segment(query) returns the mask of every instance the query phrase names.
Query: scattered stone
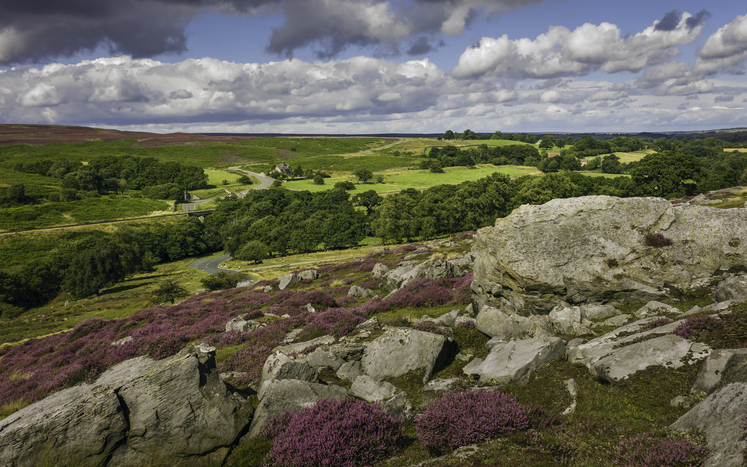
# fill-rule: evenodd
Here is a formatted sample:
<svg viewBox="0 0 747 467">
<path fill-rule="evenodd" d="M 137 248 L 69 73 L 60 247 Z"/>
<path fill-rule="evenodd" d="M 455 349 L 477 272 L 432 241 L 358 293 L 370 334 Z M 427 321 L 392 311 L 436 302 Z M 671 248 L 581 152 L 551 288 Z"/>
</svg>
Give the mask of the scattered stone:
<svg viewBox="0 0 747 467">
<path fill-rule="evenodd" d="M 382 263 L 378 263 L 373 267 L 372 272 L 372 277 L 378 279 L 384 277 L 385 274 L 389 272 L 389 268 L 384 264 Z"/>
<path fill-rule="evenodd" d="M 432 257 L 427 260 L 417 265 L 410 261 L 401 262 L 399 267 L 386 273 L 383 277 L 383 287 L 389 290 L 396 290 L 416 280 L 423 279 L 435 280 L 448 278 L 461 277 L 463 274 L 459 267 L 439 257 Z"/>
<path fill-rule="evenodd" d="M 434 370 L 446 362 L 449 357 L 454 354 L 454 344 L 441 335 L 405 328 L 390 328 L 383 334 L 366 347 L 361 362 L 364 373 L 379 381 L 387 378 L 401 376 L 411 371 L 422 370 L 424 374 L 423 383 L 427 382 Z"/>
<path fill-rule="evenodd" d="M 283 380 L 268 380 L 263 383 L 258 393 L 259 403 L 255 412 L 247 437 L 253 437 L 261 433 L 270 419 L 284 412 L 295 413 L 321 399 L 344 398 L 348 393 L 344 388 L 334 385 L 327 385 L 292 379 Z"/>
<path fill-rule="evenodd" d="M 318 277 L 318 271 L 315 269 L 309 269 L 302 271 L 297 275 L 303 280 L 308 280 L 312 281 L 317 279 Z"/>
<path fill-rule="evenodd" d="M 712 455 L 705 464 L 706 467 L 738 467 L 743 465 L 744 460 L 743 453 L 747 446 L 747 442 L 744 437 L 744 415 L 747 411 L 747 383 L 732 383 L 710 395 L 671 425 L 670 429 L 680 431 L 698 429 L 706 431 L 708 447 L 712 450 Z"/>
<path fill-rule="evenodd" d="M 272 285 L 268 285 L 263 288 L 264 293 L 268 293 L 274 290 L 274 287 Z"/>
<path fill-rule="evenodd" d="M 350 395 L 364 400 L 369 403 L 380 402 L 386 399 L 391 399 L 397 392 L 397 388 L 389 382 L 379 382 L 366 375 L 361 375 L 355 379 L 349 391 Z"/>
<path fill-rule="evenodd" d="M 368 298 L 372 297 L 377 294 L 373 290 L 360 287 L 356 285 L 352 285 L 346 295 L 357 298 Z"/>
<path fill-rule="evenodd" d="M 576 306 L 565 306 L 568 304 L 562 304 L 552 309 L 549 315 L 550 322 L 555 332 L 559 334 L 568 335 L 581 335 L 592 334 L 588 327 L 582 324 L 582 313 L 580 307 Z"/>
<path fill-rule="evenodd" d="M 383 256 L 387 254 L 389 254 L 390 250 L 389 249 L 385 247 L 385 248 L 378 249 L 372 252 L 371 255 L 372 256 Z"/>
<path fill-rule="evenodd" d="M 244 315 L 240 315 L 239 317 L 231 319 L 226 323 L 225 330 L 226 332 L 235 331 L 245 332 L 249 332 L 262 326 L 261 323 L 257 322 L 253 320 L 245 320 Z"/>
<path fill-rule="evenodd" d="M 376 316 L 375 316 L 359 324 L 354 328 L 354 332 L 373 331 L 381 328 L 381 324 Z"/>
<path fill-rule="evenodd" d="M 263 368 L 261 382 L 273 379 L 277 380 L 290 379 L 314 382 L 318 381 L 317 370 L 304 359 L 295 359 L 281 352 L 275 352 L 266 359 Z"/>
<path fill-rule="evenodd" d="M 465 374 L 477 376 L 482 383 L 491 382 L 526 384 L 532 372 L 549 360 L 563 358 L 565 354 L 565 344 L 562 339 L 550 336 L 541 336 L 530 339 L 516 340 L 499 343 L 493 347 L 486 359 L 477 365 L 468 364 L 463 370 Z"/>
<path fill-rule="evenodd" d="M 432 401 L 441 397 L 446 393 L 456 388 L 459 384 L 460 379 L 454 378 L 449 379 L 435 379 L 430 381 L 424 385 L 421 391 L 422 400 L 425 405 Z"/>
<path fill-rule="evenodd" d="M 474 306 L 473 308 L 472 302 L 465 307 L 464 314 L 466 316 L 474 318 L 476 315 L 474 311 Z"/>
<path fill-rule="evenodd" d="M 255 282 L 255 281 L 251 279 L 246 279 L 248 280 L 241 281 L 237 283 L 236 288 L 243 288 L 252 286 Z"/>
<path fill-rule="evenodd" d="M 611 305 L 599 304 L 586 304 L 580 306 L 581 314 L 583 318 L 591 320 L 597 320 L 612 317 L 620 313 L 615 307 Z"/>
<path fill-rule="evenodd" d="M 316 311 L 312 304 L 311 303 L 307 303 L 303 308 L 308 312 L 311 313 L 315 313 Z"/>
<path fill-rule="evenodd" d="M 286 334 L 286 335 L 283 341 L 283 344 L 287 345 L 293 343 L 298 336 L 304 330 L 302 329 L 295 329 Z M 283 318 L 283 316 L 280 317 Z"/>
<path fill-rule="evenodd" d="M 634 314 L 638 319 L 656 316 L 678 316 L 682 314 L 680 310 L 672 306 L 656 301 L 650 301 L 644 306 L 636 311 Z"/>
<path fill-rule="evenodd" d="M 624 325 L 630 320 L 631 316 L 627 314 L 620 314 L 622 315 L 615 316 L 595 325 L 595 327 L 603 327 L 612 326 L 619 327 Z"/>
<path fill-rule="evenodd" d="M 283 290 L 294 287 L 302 279 L 296 274 L 291 274 L 280 276 L 278 278 L 279 282 L 278 289 L 282 291 Z"/>
<path fill-rule="evenodd" d="M 400 419 L 409 420 L 413 418 L 411 411 L 413 408 L 412 404 L 407 395 L 403 390 L 390 399 L 385 401 L 382 408 L 388 413 L 393 416 Z"/>
<path fill-rule="evenodd" d="M 123 345 L 134 340 L 132 336 L 127 336 L 111 343 L 112 346 L 118 346 Z"/>
<path fill-rule="evenodd" d="M 476 321 L 477 329 L 487 335 L 493 337 L 504 337 L 525 338 L 534 336 L 540 330 L 547 333 L 551 332 L 549 326 L 543 322 L 537 317 L 529 318 L 513 314 L 507 314 L 496 308 L 486 306 L 482 308 L 477 316 Z"/>
</svg>

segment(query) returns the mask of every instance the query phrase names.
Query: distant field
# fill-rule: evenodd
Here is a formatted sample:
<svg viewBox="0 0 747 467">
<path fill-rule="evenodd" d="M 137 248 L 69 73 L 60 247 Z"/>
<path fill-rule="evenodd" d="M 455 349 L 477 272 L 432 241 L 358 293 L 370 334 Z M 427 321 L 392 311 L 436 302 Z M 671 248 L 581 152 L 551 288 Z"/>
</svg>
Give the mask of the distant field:
<svg viewBox="0 0 747 467">
<path fill-rule="evenodd" d="M 646 149 L 641 151 L 629 152 L 614 152 L 615 155 L 620 158 L 620 163 L 627 163 L 641 160 L 644 157 L 649 154 L 655 153 L 657 151 L 650 149 Z M 602 158 L 606 155 L 596 156 Z M 594 158 L 589 158 L 590 160 Z"/>
<path fill-rule="evenodd" d="M 520 176 L 539 172 L 533 167 L 496 166 L 485 164 L 473 169 L 462 167 L 445 168 L 445 173 L 441 174 L 430 173 L 426 170 L 396 170 L 380 172 L 385 178 L 385 184 L 368 183 L 364 184 L 357 184 L 352 193 L 355 194 L 370 190 L 374 190 L 378 193 L 398 192 L 404 189 L 410 188 L 423 189 L 438 185 L 447 184 L 453 185 L 468 181 L 473 181 L 487 176 L 495 172 L 502 173 L 512 176 Z M 349 176 L 327 178 L 324 185 L 314 185 L 312 180 L 286 182 L 283 186 L 292 190 L 319 192 L 332 189 L 337 182 L 344 181 L 355 181 L 355 177 Z"/>
<path fill-rule="evenodd" d="M 735 151 L 742 152 L 747 152 L 747 148 L 724 148 L 724 152 L 731 152 Z"/>
<path fill-rule="evenodd" d="M 226 189 L 233 193 L 251 188 L 252 185 L 243 185 L 235 182 L 242 174 L 232 171 L 217 169 L 206 169 L 205 172 L 208 176 L 208 184 L 213 187 L 189 192 L 196 195 L 201 199 L 207 199 L 226 196 Z M 224 179 L 229 184 L 223 185 Z"/>
</svg>

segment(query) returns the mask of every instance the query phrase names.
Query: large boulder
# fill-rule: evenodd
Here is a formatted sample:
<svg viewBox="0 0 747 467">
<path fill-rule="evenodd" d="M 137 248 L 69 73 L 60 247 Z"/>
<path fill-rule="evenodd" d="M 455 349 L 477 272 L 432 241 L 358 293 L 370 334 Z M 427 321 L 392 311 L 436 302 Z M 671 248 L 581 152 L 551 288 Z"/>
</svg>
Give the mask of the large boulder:
<svg viewBox="0 0 747 467">
<path fill-rule="evenodd" d="M 277 277 L 279 281 L 278 288 L 280 291 L 284 290 L 287 288 L 292 288 L 301 281 L 300 275 L 293 273 Z"/>
<path fill-rule="evenodd" d="M 417 265 L 410 261 L 404 262 L 397 268 L 389 271 L 383 277 L 383 287 L 389 290 L 396 290 L 414 281 L 421 279 L 426 279 L 435 280 L 449 278 L 460 277 L 464 274 L 459 267 L 439 257 L 433 257 Z"/>
<path fill-rule="evenodd" d="M 476 326 L 479 331 L 491 337 L 503 338 L 504 337 L 518 338 L 520 339 L 534 336 L 537 332 L 544 333 L 551 333 L 551 329 L 547 323 L 539 317 L 526 317 L 515 314 L 507 314 L 496 308 L 488 306 L 484 306 L 477 315 L 476 320 Z"/>
<path fill-rule="evenodd" d="M 261 382 L 273 379 L 277 380 L 288 379 L 293 379 L 314 382 L 318 380 L 317 370 L 305 359 L 297 359 L 289 356 L 282 352 L 278 351 L 270 355 L 266 360 L 263 367 Z"/>
<path fill-rule="evenodd" d="M 694 429 L 704 430 L 707 435 L 708 446 L 712 451 L 712 456 L 705 462 L 705 467 L 738 467 L 743 465 L 744 459 L 743 453 L 747 446 L 747 442 L 744 437 L 744 417 L 747 412 L 747 383 L 733 383 L 712 394 L 680 418 L 669 427 L 673 430 L 684 431 Z"/>
<path fill-rule="evenodd" d="M 379 381 L 389 378 L 401 376 L 411 371 L 416 371 L 420 370 L 424 372 L 424 384 L 430 377 L 436 368 L 444 364 L 454 352 L 454 346 L 452 342 L 442 335 L 405 328 L 390 328 L 382 335 L 369 344 L 364 351 L 361 361 L 363 372 L 375 380 Z"/>
<path fill-rule="evenodd" d="M 594 302 L 603 303 L 611 300 L 626 301 L 648 301 L 664 298 L 666 286 L 687 289 L 718 273 L 741 267 L 747 262 L 747 242 L 741 240 L 747 237 L 747 209 L 724 210 L 690 205 L 674 206 L 666 200 L 655 198 L 620 198 L 605 196 L 590 196 L 570 199 L 555 199 L 541 206 L 523 205 L 508 216 L 497 220 L 494 227 L 481 229 L 476 236 L 473 249 L 477 257 L 474 265 L 473 300 L 480 310 L 483 305 L 494 306 L 506 312 L 546 314 L 563 301 L 574 305 Z M 648 234 L 660 234 L 671 241 L 670 245 L 658 247 L 645 245 Z"/>
<path fill-rule="evenodd" d="M 726 349 L 714 350 L 705 361 L 697 378 L 691 389 L 691 393 L 696 394 L 703 392 L 709 394 L 728 384 L 738 382 L 747 383 L 747 348 L 740 349 Z"/>
<path fill-rule="evenodd" d="M 477 376 L 483 383 L 492 382 L 526 384 L 533 372 L 549 360 L 560 359 L 565 356 L 566 347 L 563 340 L 556 337 L 543 335 L 530 339 L 512 340 L 495 344 L 484 361 L 478 358 L 474 360 L 463 369 L 465 374 Z"/>
<path fill-rule="evenodd" d="M 260 434 L 270 419 L 284 412 L 295 413 L 321 399 L 327 399 L 344 398 L 348 394 L 344 388 L 334 385 L 326 385 L 305 381 L 290 379 L 282 380 L 269 380 L 263 383 L 258 393 L 259 402 L 247 437 L 253 437 Z"/>
<path fill-rule="evenodd" d="M 220 464 L 225 458 L 231 446 L 250 423 L 253 411 L 251 403 L 228 389 L 220 380 L 215 364 L 215 349 L 202 345 L 190 345 L 175 356 L 156 362 L 147 357 L 138 357 L 117 365 L 106 372 L 92 385 L 81 385 L 59 392 L 21 410 L 0 422 L 0 465 L 20 467 L 46 464 L 68 466 L 103 464 L 107 458 L 110 465 L 127 466 L 145 465 L 154 459 L 169 459 L 170 465 Z"/>
</svg>

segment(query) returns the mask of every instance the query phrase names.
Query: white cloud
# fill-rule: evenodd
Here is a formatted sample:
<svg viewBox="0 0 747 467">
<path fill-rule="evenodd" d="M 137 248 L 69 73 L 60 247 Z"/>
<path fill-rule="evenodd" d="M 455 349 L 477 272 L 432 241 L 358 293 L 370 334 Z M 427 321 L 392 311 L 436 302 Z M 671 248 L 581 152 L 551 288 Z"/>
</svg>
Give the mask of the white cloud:
<svg viewBox="0 0 747 467">
<path fill-rule="evenodd" d="M 477 46 L 469 48 L 460 56 L 458 65 L 452 71 L 452 75 L 458 78 L 472 78 L 486 75 L 494 78 L 542 79 L 569 76 L 584 76 L 596 70 L 612 73 L 624 71 L 637 72 L 645 68 L 665 62 L 680 53 L 679 47 L 692 42 L 699 36 L 703 26 L 701 21 L 693 27 L 687 24 L 692 15 L 684 13 L 676 27 L 669 30 L 656 29 L 657 22 L 638 34 L 622 37 L 620 29 L 616 25 L 604 22 L 599 25 L 585 24 L 572 31 L 562 26 L 555 26 L 533 40 L 527 39 L 510 40 L 506 35 L 496 39 L 484 37 Z"/>
</svg>

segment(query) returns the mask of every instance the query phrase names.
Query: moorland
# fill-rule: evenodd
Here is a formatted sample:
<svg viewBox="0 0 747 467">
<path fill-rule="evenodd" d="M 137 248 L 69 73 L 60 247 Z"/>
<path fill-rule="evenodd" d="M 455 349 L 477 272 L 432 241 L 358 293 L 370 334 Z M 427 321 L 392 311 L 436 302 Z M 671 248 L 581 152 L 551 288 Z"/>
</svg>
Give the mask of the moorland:
<svg viewBox="0 0 747 467">
<path fill-rule="evenodd" d="M 370 280 L 371 254 L 386 246 L 391 249 L 377 260 L 393 266 L 419 248 L 449 259 L 469 252 L 471 232 L 491 225 L 524 204 L 542 204 L 554 199 L 592 195 L 664 197 L 686 201 L 708 192 L 712 207 L 743 207 L 744 199 L 718 190 L 747 184 L 747 133 L 731 132 L 683 137 L 560 135 L 445 133 L 437 138 L 401 137 L 263 137 L 147 134 L 72 127 L 3 125 L 0 132 L 0 364 L 5 382 L 0 390 L 0 417 L 4 418 L 54 392 L 82 382 L 91 382 L 111 365 L 135 355 L 170 356 L 188 343 L 207 339 L 218 348 L 216 359 L 223 369 L 245 373 L 233 383 L 241 389 L 255 387 L 270 348 L 281 343 L 287 324 L 262 328 L 274 333 L 261 339 L 220 340 L 217 334 L 236 310 L 225 308 L 239 281 L 252 280 L 257 291 L 290 271 L 313 268 L 322 272 L 322 281 L 301 286 L 302 298 L 279 292 L 245 305 L 246 311 L 260 310 L 268 324 L 303 299 L 321 309 L 363 307 L 366 302 L 346 297 L 351 284 L 386 293 Z M 547 399 L 547 388 L 574 377 L 601 402 L 585 408 L 569 432 L 580 439 L 573 445 L 579 465 L 609 465 L 619 439 L 658 430 L 681 414 L 651 388 L 654 379 L 685 393 L 697 373 L 695 366 L 675 375 L 654 370 L 614 386 L 593 386 L 572 363 L 555 361 L 528 386 L 510 389 L 520 400 L 558 411 L 563 403 Z M 391 301 L 387 309 L 370 312 L 389 325 L 413 323 L 425 314 L 435 318 L 472 302 L 466 279 L 451 279 L 438 297 Z M 504 456 L 509 465 L 544 465 L 569 457 L 567 444 L 547 445 L 522 438 L 511 442 L 492 440 L 485 459 Z M 161 329 L 125 354 L 96 358 L 109 343 L 93 336 L 128 333 L 140 329 Z M 434 456 L 409 427 L 409 444 L 393 465 L 408 465 Z M 471 327 L 453 329 L 459 346 L 481 356 L 487 337 Z M 322 323 L 303 332 L 303 339 L 312 339 L 329 332 L 340 334 L 359 319 L 341 314 L 342 327 Z M 227 272 L 214 275 L 188 267 L 196 259 L 216 258 L 225 254 L 232 255 L 222 263 Z M 198 218 L 183 209 L 185 193 L 210 201 Z M 26 371 L 4 357 L 21 348 L 33 349 L 36 361 L 25 361 Z M 175 313 L 183 320 L 164 320 L 161 311 L 190 296 Z M 277 180 L 269 189 L 251 190 L 260 183 L 251 173 L 269 175 Z M 607 439 L 579 434 L 581 430 L 613 431 Z M 64 356 L 50 349 L 62 339 L 72 345 Z M 235 465 L 242 465 L 243 451 L 263 448 L 246 444 L 234 457 Z M 293 167 L 290 176 L 272 171 L 282 162 Z M 440 376 L 451 377 L 461 373 L 458 366 L 442 369 Z M 699 303 L 694 299 L 674 304 L 684 309 Z M 610 429 L 614 420 L 627 420 L 623 428 Z M 608 454 L 594 459 L 601 445 Z M 47 344 L 47 358 L 38 352 Z"/>
</svg>

